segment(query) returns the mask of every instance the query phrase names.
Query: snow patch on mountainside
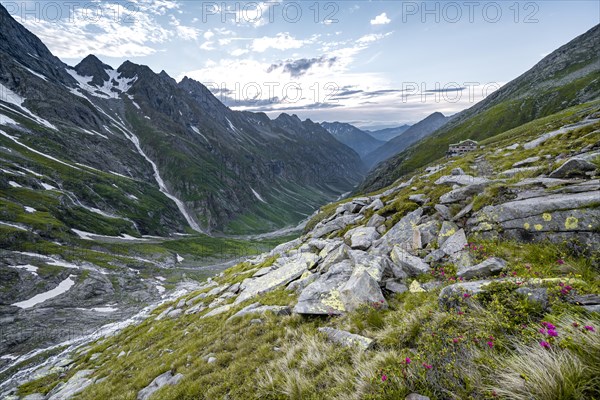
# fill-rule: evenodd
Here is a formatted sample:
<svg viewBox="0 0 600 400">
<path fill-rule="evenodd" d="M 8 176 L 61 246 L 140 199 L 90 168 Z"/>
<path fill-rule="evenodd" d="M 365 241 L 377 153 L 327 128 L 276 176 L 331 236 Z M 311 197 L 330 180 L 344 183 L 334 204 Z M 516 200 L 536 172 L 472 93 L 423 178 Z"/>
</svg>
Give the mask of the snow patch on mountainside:
<svg viewBox="0 0 600 400">
<path fill-rule="evenodd" d="M 73 274 L 66 279 L 59 283 L 59 285 L 55 288 L 46 292 L 37 295 L 27 300 L 20 302 L 12 304 L 14 306 L 24 309 L 32 308 L 34 306 L 47 300 L 58 296 L 68 291 L 75 283 L 72 278 Z"/>
<path fill-rule="evenodd" d="M 250 188 L 256 198 L 260 201 L 266 204 L 267 202 L 261 197 L 259 193 L 258 193 L 252 188 Z"/>
</svg>

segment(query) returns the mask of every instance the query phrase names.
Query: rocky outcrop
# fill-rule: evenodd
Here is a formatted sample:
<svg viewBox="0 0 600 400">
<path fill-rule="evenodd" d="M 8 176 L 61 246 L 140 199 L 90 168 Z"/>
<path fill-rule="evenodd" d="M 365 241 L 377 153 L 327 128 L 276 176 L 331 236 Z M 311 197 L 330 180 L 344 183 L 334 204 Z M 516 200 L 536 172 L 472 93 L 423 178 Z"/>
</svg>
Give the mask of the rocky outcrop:
<svg viewBox="0 0 600 400">
<path fill-rule="evenodd" d="M 181 373 L 174 375 L 171 371 L 167 371 L 157 377 L 146 387 L 138 392 L 137 396 L 137 400 L 147 400 L 157 391 L 161 388 L 167 385 L 176 385 L 184 377 Z"/>
<path fill-rule="evenodd" d="M 502 271 L 506 266 L 506 261 L 496 257 L 492 257 L 476 265 L 472 266 L 466 266 L 462 268 L 457 271 L 457 277 L 467 279 L 478 278 L 485 278 L 498 273 Z"/>
</svg>

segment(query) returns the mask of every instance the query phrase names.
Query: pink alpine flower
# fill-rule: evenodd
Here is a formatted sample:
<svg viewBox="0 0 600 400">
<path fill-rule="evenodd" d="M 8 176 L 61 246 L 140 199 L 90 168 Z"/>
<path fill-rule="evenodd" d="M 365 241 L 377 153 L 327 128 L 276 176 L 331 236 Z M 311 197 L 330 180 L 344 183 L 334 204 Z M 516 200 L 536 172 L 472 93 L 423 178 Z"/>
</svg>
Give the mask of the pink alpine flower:
<svg viewBox="0 0 600 400">
<path fill-rule="evenodd" d="M 557 337 L 558 335 L 558 334 L 555 330 L 549 329 L 547 333 L 549 335 L 547 336 L 553 337 Z"/>
<path fill-rule="evenodd" d="M 549 343 L 545 341 L 540 341 L 539 343 L 543 348 L 550 349 L 551 347 Z"/>
<path fill-rule="evenodd" d="M 593 326 L 587 325 L 583 327 L 585 328 L 584 329 L 588 331 L 595 332 L 595 328 Z"/>
<path fill-rule="evenodd" d="M 387 381 L 388 378 L 386 374 L 383 374 L 381 377 L 381 379 L 383 382 Z"/>
<path fill-rule="evenodd" d="M 408 357 L 406 357 L 405 360 L 406 365 L 408 365 L 413 361 Z"/>
<path fill-rule="evenodd" d="M 494 343 L 492 341 L 488 341 L 487 343 L 488 347 L 493 348 Z"/>
<path fill-rule="evenodd" d="M 423 363 L 423 366 L 424 368 L 430 370 L 428 369 L 432 369 L 432 365 L 431 364 Z"/>
</svg>

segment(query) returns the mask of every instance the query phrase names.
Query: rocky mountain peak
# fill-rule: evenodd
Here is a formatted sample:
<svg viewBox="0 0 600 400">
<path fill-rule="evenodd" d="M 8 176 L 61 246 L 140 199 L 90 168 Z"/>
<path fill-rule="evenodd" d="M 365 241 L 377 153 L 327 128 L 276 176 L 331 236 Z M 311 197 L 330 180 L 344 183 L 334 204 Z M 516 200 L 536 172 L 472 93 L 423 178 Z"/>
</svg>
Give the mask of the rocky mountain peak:
<svg viewBox="0 0 600 400">
<path fill-rule="evenodd" d="M 94 77 L 90 82 L 91 85 L 97 86 L 101 86 L 110 79 L 107 70 L 114 70 L 111 66 L 105 64 L 94 55 L 90 54 L 84 58 L 81 62 L 74 67 L 75 70 L 79 75 L 87 77 Z"/>
</svg>

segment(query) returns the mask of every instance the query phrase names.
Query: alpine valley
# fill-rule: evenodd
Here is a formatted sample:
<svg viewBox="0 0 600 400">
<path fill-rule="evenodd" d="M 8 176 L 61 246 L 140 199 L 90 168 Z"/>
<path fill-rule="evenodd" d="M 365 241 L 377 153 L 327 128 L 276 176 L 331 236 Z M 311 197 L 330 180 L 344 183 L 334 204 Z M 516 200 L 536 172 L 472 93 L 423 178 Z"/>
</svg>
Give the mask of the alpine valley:
<svg viewBox="0 0 600 400">
<path fill-rule="evenodd" d="M 232 110 L 220 102 L 202 83 L 186 77 L 179 81 L 128 61 L 115 69 L 91 54 L 74 66 L 67 65 L 0 6 L 0 398 L 13 400 L 106 399 L 547 399 L 594 399 L 600 394 L 600 25 L 577 37 L 471 108 L 450 116 L 437 112 L 414 125 L 369 132 L 343 122 L 314 122 L 283 113 L 273 120 L 263 113 Z M 479 141 L 473 151 L 447 158 L 448 145 L 467 139 Z"/>
</svg>

